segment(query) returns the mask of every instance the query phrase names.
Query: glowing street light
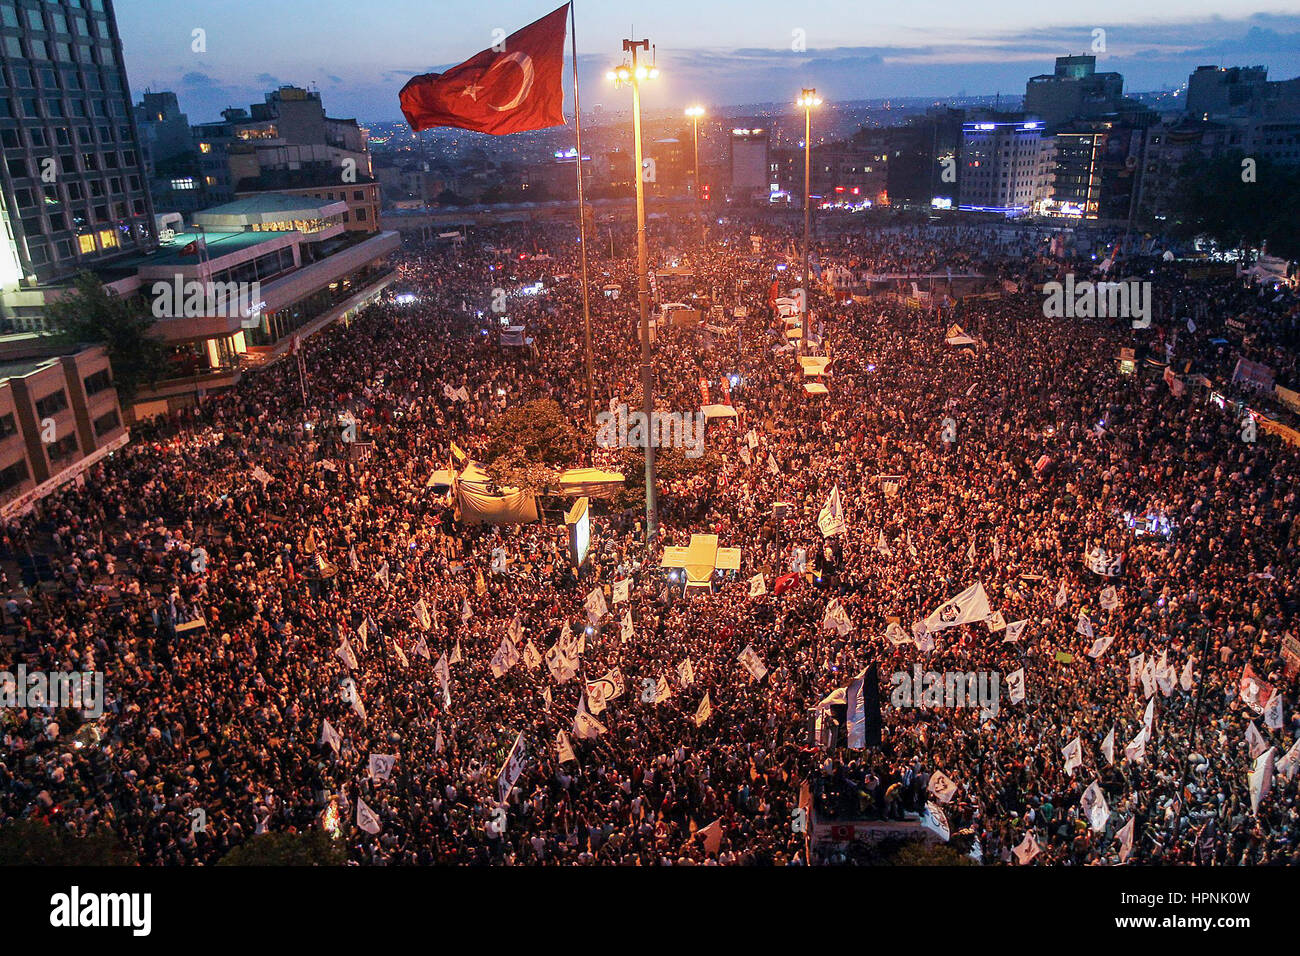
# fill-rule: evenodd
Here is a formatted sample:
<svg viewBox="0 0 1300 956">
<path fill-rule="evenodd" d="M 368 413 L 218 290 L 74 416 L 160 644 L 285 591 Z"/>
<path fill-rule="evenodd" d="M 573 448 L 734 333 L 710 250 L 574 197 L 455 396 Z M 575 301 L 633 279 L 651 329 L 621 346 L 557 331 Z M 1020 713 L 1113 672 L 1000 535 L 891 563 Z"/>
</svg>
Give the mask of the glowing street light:
<svg viewBox="0 0 1300 956">
<path fill-rule="evenodd" d="M 694 154 L 694 187 L 696 195 L 696 210 L 699 221 L 702 247 L 706 244 L 704 221 L 700 188 L 698 137 L 698 126 L 700 118 L 705 115 L 704 107 L 696 105 L 689 107 L 685 110 L 685 115 L 691 118 L 693 122 Z"/>
</svg>

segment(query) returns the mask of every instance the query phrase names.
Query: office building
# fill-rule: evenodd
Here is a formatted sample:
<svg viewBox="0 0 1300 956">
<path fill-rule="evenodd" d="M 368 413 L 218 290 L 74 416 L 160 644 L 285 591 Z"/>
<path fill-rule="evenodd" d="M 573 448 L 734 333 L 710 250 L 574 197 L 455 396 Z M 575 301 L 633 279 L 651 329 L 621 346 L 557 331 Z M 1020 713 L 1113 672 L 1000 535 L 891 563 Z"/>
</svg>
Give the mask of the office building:
<svg viewBox="0 0 1300 956">
<path fill-rule="evenodd" d="M 47 290 L 72 278 L 77 272 L 154 248 L 153 212 L 111 0 L 65 0 L 21 5 L 14 0 L 0 0 L 0 269 L 0 316 L 12 329 L 37 326 Z"/>
</svg>

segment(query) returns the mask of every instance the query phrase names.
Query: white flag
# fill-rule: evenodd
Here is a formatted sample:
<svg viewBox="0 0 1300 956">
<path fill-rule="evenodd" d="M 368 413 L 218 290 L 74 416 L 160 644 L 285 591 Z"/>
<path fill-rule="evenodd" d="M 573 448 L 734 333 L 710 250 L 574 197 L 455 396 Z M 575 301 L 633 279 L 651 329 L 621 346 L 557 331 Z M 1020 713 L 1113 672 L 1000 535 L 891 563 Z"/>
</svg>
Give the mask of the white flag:
<svg viewBox="0 0 1300 956">
<path fill-rule="evenodd" d="M 563 684 L 574 677 L 577 672 L 577 660 L 564 652 L 559 641 L 546 652 L 545 657 L 549 672 L 556 683 Z"/>
<path fill-rule="evenodd" d="M 616 603 L 629 602 L 630 593 L 631 579 L 626 579 L 614 582 L 612 591 L 613 601 Z"/>
<path fill-rule="evenodd" d="M 987 596 L 981 583 L 977 582 L 940 606 L 925 619 L 926 630 L 932 633 L 938 630 L 957 625 L 985 620 L 991 612 Z"/>
<path fill-rule="evenodd" d="M 1281 760 L 1276 761 L 1276 773 L 1289 782 L 1300 767 L 1300 737 L 1295 742 Z"/>
<path fill-rule="evenodd" d="M 890 622 L 887 627 L 885 635 L 892 645 L 899 646 L 912 643 L 912 639 L 898 622 Z"/>
<path fill-rule="evenodd" d="M 1007 624 L 1004 617 L 1000 611 L 994 611 L 985 621 L 986 625 L 991 633 L 995 633 L 1006 628 Z"/>
<path fill-rule="evenodd" d="M 435 743 L 435 753 L 442 753 L 445 748 L 445 743 L 440 722 L 437 725 Z"/>
<path fill-rule="evenodd" d="M 542 656 L 530 638 L 526 644 L 523 654 L 523 658 L 526 665 L 530 670 L 536 670 L 542 665 Z"/>
<path fill-rule="evenodd" d="M 1101 746 L 1102 752 L 1106 759 L 1108 766 L 1114 764 L 1115 727 L 1113 725 Z"/>
<path fill-rule="evenodd" d="M 499 800 L 504 803 L 508 797 L 511 790 L 522 773 L 524 767 L 525 751 L 523 732 L 520 731 L 498 775 Z"/>
<path fill-rule="evenodd" d="M 712 711 L 712 707 L 709 694 L 707 690 L 693 718 L 694 724 L 699 727 L 710 718 Z"/>
<path fill-rule="evenodd" d="M 1019 641 L 1028 623 L 1026 619 L 1007 624 L 1003 640 L 1003 643 Z"/>
<path fill-rule="evenodd" d="M 747 645 L 738 658 L 740 662 L 750 674 L 755 681 L 761 681 L 767 673 L 767 669 L 751 645 Z"/>
<path fill-rule="evenodd" d="M 846 529 L 843 517 L 843 509 L 838 484 L 833 489 L 818 517 L 818 525 L 824 537 L 828 537 L 845 533 Z"/>
<path fill-rule="evenodd" d="M 1099 603 L 1102 609 L 1109 611 L 1117 608 L 1120 604 L 1117 591 L 1114 586 L 1108 586 L 1102 590 L 1099 599 Z"/>
<path fill-rule="evenodd" d="M 821 626 L 823 630 L 833 630 L 838 636 L 845 636 L 853 630 L 854 626 L 847 613 L 837 598 L 833 598 L 826 606 Z"/>
<path fill-rule="evenodd" d="M 1018 703 L 1023 701 L 1026 695 L 1025 678 L 1025 673 L 1023 667 L 1021 667 L 1007 676 L 1009 698 L 1012 703 Z"/>
<path fill-rule="evenodd" d="M 1025 865 L 1032 861 L 1042 851 L 1032 831 L 1028 831 L 1021 843 L 1014 848 L 1013 852 L 1019 865 Z"/>
<path fill-rule="evenodd" d="M 1140 681 L 1141 676 L 1145 661 L 1144 653 L 1140 653 L 1135 656 L 1128 659 L 1129 669 L 1129 683 L 1130 689 L 1136 689 Z"/>
<path fill-rule="evenodd" d="M 341 740 L 340 736 L 330 723 L 328 719 L 324 719 L 322 726 L 320 739 L 317 743 L 324 743 L 329 745 L 337 755 L 340 750 Z"/>
<path fill-rule="evenodd" d="M 606 732 L 607 728 L 588 713 L 585 696 L 580 702 L 574 721 L 572 729 L 575 736 L 582 740 L 593 739 Z"/>
<path fill-rule="evenodd" d="M 391 639 L 385 639 L 387 644 L 391 645 L 398 659 L 404 668 L 409 666 L 409 661 L 397 638 Z"/>
<path fill-rule="evenodd" d="M 358 636 L 363 648 L 364 649 L 368 650 L 368 635 L 369 631 L 367 621 L 363 620 L 357 629 Z"/>
<path fill-rule="evenodd" d="M 1094 832 L 1104 832 L 1109 819 L 1110 811 L 1099 781 L 1095 780 L 1085 791 L 1081 799 L 1080 806 L 1091 827 Z"/>
<path fill-rule="evenodd" d="M 463 658 L 460 641 L 458 639 L 452 651 L 449 663 L 454 664 L 462 663 Z"/>
<path fill-rule="evenodd" d="M 1125 863 L 1131 854 L 1134 841 L 1135 829 L 1135 818 L 1130 818 L 1123 828 L 1118 831 L 1117 836 L 1120 842 L 1120 860 L 1121 864 Z"/>
<path fill-rule="evenodd" d="M 425 637 L 420 635 L 413 652 L 426 660 L 432 659 L 430 653 Z"/>
<path fill-rule="evenodd" d="M 1144 727 L 1125 748 L 1125 756 L 1126 760 L 1139 763 L 1144 762 L 1146 752 L 1147 732 Z"/>
<path fill-rule="evenodd" d="M 1281 688 L 1277 688 L 1270 698 L 1263 715 L 1265 726 L 1272 730 L 1281 730 L 1283 725 L 1283 696 Z"/>
<path fill-rule="evenodd" d="M 1189 657 L 1185 664 L 1180 677 L 1180 687 L 1185 691 L 1191 691 L 1193 687 L 1193 674 L 1194 658 Z"/>
<path fill-rule="evenodd" d="M 1254 763 L 1248 779 L 1251 802 L 1252 813 L 1257 813 L 1259 806 L 1270 793 L 1273 783 L 1275 771 L 1275 748 L 1269 747 L 1266 751 L 1255 757 Z"/>
<path fill-rule="evenodd" d="M 1062 751 L 1065 760 L 1063 769 L 1068 775 L 1072 776 L 1074 769 L 1078 767 L 1082 766 L 1082 746 L 1080 737 L 1076 736 Z"/>
<path fill-rule="evenodd" d="M 370 754 L 368 769 L 371 778 L 382 782 L 390 777 L 397 759 L 395 755 Z"/>
<path fill-rule="evenodd" d="M 589 713 L 593 715 L 598 715 L 604 711 L 605 707 L 605 689 L 603 685 L 598 682 L 587 682 L 585 686 L 585 694 Z"/>
<path fill-rule="evenodd" d="M 935 833 L 946 843 L 950 838 L 950 829 L 948 820 L 942 808 L 932 801 L 927 801 L 924 811 L 921 816 L 920 822 L 923 827 Z"/>
<path fill-rule="evenodd" d="M 1055 606 L 1058 610 L 1066 604 L 1068 597 L 1065 581 L 1062 580 L 1054 600 Z"/>
<path fill-rule="evenodd" d="M 1094 659 L 1100 659 L 1113 642 L 1115 638 L 1111 636 L 1104 636 L 1096 639 L 1087 654 L 1088 657 Z"/>
<path fill-rule="evenodd" d="M 358 668 L 358 662 L 350 643 L 347 638 L 343 635 L 341 645 L 335 651 L 336 655 L 343 661 L 348 668 L 354 670 Z"/>
<path fill-rule="evenodd" d="M 431 617 L 427 606 L 422 596 L 414 607 L 415 618 L 422 630 L 428 630 L 431 625 Z"/>
<path fill-rule="evenodd" d="M 603 617 L 609 612 L 602 590 L 594 587 L 584 602 L 589 621 L 593 626 L 598 624 Z"/>
<path fill-rule="evenodd" d="M 690 659 L 688 656 L 682 663 L 678 665 L 677 671 L 680 683 L 683 688 L 689 686 L 694 683 L 694 676 L 693 667 Z"/>
<path fill-rule="evenodd" d="M 633 638 L 634 634 L 634 627 L 631 613 L 628 609 L 623 616 L 620 625 L 620 641 L 625 643 Z"/>
<path fill-rule="evenodd" d="M 938 799 L 941 803 L 946 804 L 951 801 L 958 791 L 955 783 L 941 771 L 937 770 L 931 775 L 928 786 L 928 792 Z"/>
<path fill-rule="evenodd" d="M 767 591 L 763 574 L 760 572 L 750 579 L 749 597 L 755 597 L 765 595 Z"/>
<path fill-rule="evenodd" d="M 1251 758 L 1255 759 L 1269 749 L 1269 745 L 1263 737 L 1253 721 L 1248 722 L 1245 738 L 1248 745 Z"/>
<path fill-rule="evenodd" d="M 556 740 L 558 759 L 559 763 L 576 762 L 577 759 L 568 736 L 563 730 L 558 731 Z"/>
<path fill-rule="evenodd" d="M 878 537 L 876 549 L 883 557 L 893 557 L 893 552 L 884 535 L 884 532 L 882 528 L 878 533 Z"/>
<path fill-rule="evenodd" d="M 371 834 L 378 834 L 381 829 L 381 824 L 378 816 L 365 802 L 359 795 L 357 804 L 357 814 L 356 823 L 359 828 Z"/>
<path fill-rule="evenodd" d="M 1094 638 L 1094 630 L 1090 620 L 1086 614 L 1081 610 L 1078 617 L 1076 628 L 1076 632 L 1089 638 L 1090 639 Z"/>
<path fill-rule="evenodd" d="M 498 649 L 491 660 L 490 667 L 495 677 L 500 678 L 521 659 L 519 651 L 513 642 L 507 637 L 503 637 Z"/>
</svg>

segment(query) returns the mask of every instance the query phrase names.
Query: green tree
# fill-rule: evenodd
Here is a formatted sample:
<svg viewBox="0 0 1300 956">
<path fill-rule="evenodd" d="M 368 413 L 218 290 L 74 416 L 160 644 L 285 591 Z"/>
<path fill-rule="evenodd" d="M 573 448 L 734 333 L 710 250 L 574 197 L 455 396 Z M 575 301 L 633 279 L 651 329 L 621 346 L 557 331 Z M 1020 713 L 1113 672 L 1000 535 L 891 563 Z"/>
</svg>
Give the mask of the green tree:
<svg viewBox="0 0 1300 956">
<path fill-rule="evenodd" d="M 498 485 L 540 490 L 553 475 L 555 469 L 567 467 L 579 459 L 581 451 L 581 436 L 566 418 L 555 400 L 541 399 L 508 409 L 489 424 L 486 454 L 488 468 Z"/>
<path fill-rule="evenodd" d="M 303 833 L 270 832 L 254 837 L 233 849 L 218 861 L 219 866 L 340 866 L 346 864 L 346 854 L 340 845 L 324 830 L 314 828 Z"/>
<path fill-rule="evenodd" d="M 67 344 L 96 343 L 105 345 L 112 367 L 115 386 L 124 405 L 133 399 L 141 386 L 155 384 L 166 369 L 166 350 L 162 342 L 150 333 L 155 319 L 135 300 L 123 298 L 108 290 L 93 273 L 83 272 L 76 277 L 72 292 L 61 299 L 46 306 L 45 317 L 56 338 Z"/>
<path fill-rule="evenodd" d="M 899 866 L 972 866 L 977 865 L 975 861 L 945 844 L 934 844 L 924 841 L 912 840 L 904 843 L 890 858 L 890 862 Z"/>
<path fill-rule="evenodd" d="M 102 827 L 83 837 L 74 834 L 64 826 L 35 819 L 10 820 L 0 826 L 0 865 L 9 866 L 128 866 L 137 864 L 136 856 L 127 849 L 110 829 Z"/>
<path fill-rule="evenodd" d="M 1300 214 L 1300 170 L 1245 156 L 1238 152 L 1219 155 L 1208 162 L 1200 161 L 1183 166 L 1171 203 L 1173 233 L 1181 238 L 1210 237 L 1223 248 L 1242 249 L 1268 241 L 1268 253 L 1290 259 L 1300 257 L 1300 232 L 1295 229 L 1296 216 Z"/>
</svg>

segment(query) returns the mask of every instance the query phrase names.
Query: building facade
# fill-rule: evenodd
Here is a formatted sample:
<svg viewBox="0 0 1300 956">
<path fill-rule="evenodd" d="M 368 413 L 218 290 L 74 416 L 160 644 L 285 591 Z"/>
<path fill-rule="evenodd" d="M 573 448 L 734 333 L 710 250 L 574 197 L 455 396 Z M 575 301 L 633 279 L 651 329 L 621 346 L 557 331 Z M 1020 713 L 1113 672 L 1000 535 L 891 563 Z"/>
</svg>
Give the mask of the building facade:
<svg viewBox="0 0 1300 956">
<path fill-rule="evenodd" d="M 80 270 L 154 248 L 153 212 L 111 0 L 60 0 L 38 4 L 0 0 L 0 183 L 0 317 L 17 327 L 40 314 L 46 288 L 69 280 Z"/>
</svg>

